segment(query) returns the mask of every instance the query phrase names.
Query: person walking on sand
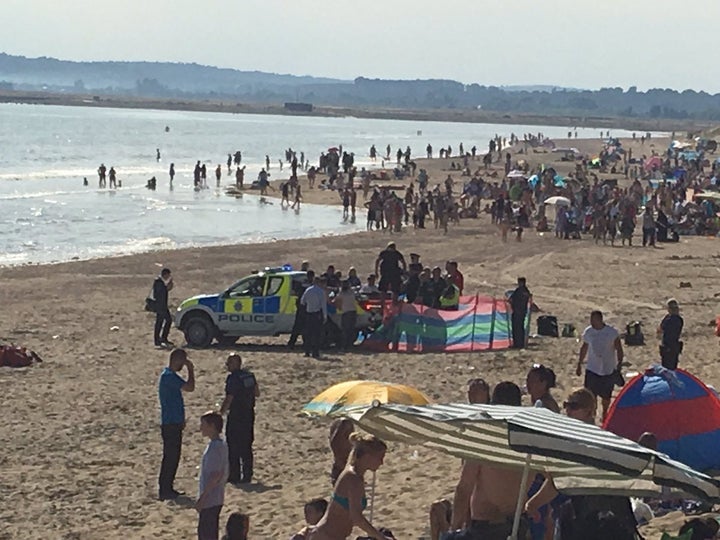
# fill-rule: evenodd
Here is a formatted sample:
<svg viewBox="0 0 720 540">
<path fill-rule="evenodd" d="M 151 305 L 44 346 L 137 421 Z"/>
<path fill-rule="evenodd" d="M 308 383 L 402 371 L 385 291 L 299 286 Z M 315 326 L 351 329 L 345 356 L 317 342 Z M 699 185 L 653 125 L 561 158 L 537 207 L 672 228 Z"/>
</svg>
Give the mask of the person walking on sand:
<svg viewBox="0 0 720 540">
<path fill-rule="evenodd" d="M 226 432 L 229 461 L 229 473 L 227 481 L 232 484 L 243 484 L 252 482 L 254 461 L 253 452 L 255 413 L 255 407 L 256 399 L 260 397 L 260 390 L 255 377 L 253 373 L 242 367 L 242 357 L 238 354 L 234 353 L 229 355 L 226 361 L 226 366 L 229 373 L 226 379 L 225 388 L 225 397 L 220 410 L 221 415 L 228 412 Z"/>
<path fill-rule="evenodd" d="M 582 374 L 583 363 L 587 360 L 585 373 L 584 386 L 601 399 L 602 409 L 602 420 L 604 421 L 609 407 L 617 375 L 624 358 L 624 353 L 619 333 L 615 328 L 604 323 L 603 312 L 596 310 L 590 314 L 590 324 L 584 331 L 582 335 L 582 343 L 576 370 L 578 377 Z"/>
<path fill-rule="evenodd" d="M 152 290 L 152 300 L 154 300 L 154 310 L 156 314 L 156 318 L 154 328 L 154 345 L 161 348 L 174 346 L 168 339 L 170 329 L 172 325 L 172 318 L 170 313 L 168 304 L 169 298 L 169 293 L 173 288 L 174 284 L 171 272 L 169 268 L 163 268 L 159 276 L 154 280 Z"/>
<path fill-rule="evenodd" d="M 159 500 L 166 500 L 175 499 L 181 494 L 174 489 L 174 482 L 181 455 L 182 441 L 182 433 L 185 426 L 185 416 L 183 392 L 193 392 L 195 388 L 194 364 L 189 360 L 185 349 L 175 349 L 170 354 L 168 366 L 161 373 L 158 384 L 158 392 L 161 410 L 161 431 L 163 446 L 163 454 L 159 477 Z M 185 367 L 188 371 L 187 381 L 178 374 Z"/>
<path fill-rule="evenodd" d="M 202 415 L 200 421 L 200 431 L 203 436 L 208 438 L 209 442 L 204 451 L 200 467 L 198 494 L 195 508 L 199 515 L 197 531 L 199 540 L 219 540 L 219 519 L 224 500 L 225 485 L 228 475 L 228 446 L 222 438 L 223 420 L 222 416 L 216 412 L 211 411 Z"/>
</svg>

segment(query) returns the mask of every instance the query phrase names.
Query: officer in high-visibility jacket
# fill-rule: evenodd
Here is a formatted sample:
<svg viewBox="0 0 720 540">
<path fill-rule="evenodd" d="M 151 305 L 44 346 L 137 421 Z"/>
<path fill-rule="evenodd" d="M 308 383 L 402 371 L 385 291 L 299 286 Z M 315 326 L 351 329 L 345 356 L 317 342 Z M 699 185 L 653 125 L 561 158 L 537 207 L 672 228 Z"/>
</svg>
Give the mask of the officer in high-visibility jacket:
<svg viewBox="0 0 720 540">
<path fill-rule="evenodd" d="M 440 309 L 445 310 L 458 310 L 460 295 L 460 290 L 453 282 L 452 278 L 449 276 L 446 278 L 447 286 L 439 298 L 440 305 Z"/>
</svg>

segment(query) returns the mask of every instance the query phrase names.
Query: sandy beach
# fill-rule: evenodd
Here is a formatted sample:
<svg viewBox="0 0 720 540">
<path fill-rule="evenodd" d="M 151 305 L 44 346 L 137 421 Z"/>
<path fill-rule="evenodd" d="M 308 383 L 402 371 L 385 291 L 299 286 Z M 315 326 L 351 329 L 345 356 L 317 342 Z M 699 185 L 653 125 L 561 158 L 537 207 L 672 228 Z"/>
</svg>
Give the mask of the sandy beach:
<svg viewBox="0 0 720 540">
<path fill-rule="evenodd" d="M 152 317 L 141 309 L 153 278 L 163 265 L 172 269 L 175 281 L 171 305 L 195 294 L 216 292 L 254 269 L 308 259 L 318 271 L 333 263 L 345 273 L 352 264 L 363 278 L 373 269 L 375 257 L 392 236 L 375 231 L 351 236 L 160 252 L 63 264 L 0 269 L 0 339 L 28 346 L 38 352 L 45 362 L 27 369 L 0 368 L 0 403 L 6 420 L 0 424 L 4 450 L 0 458 L 0 539 L 164 539 L 193 537 L 198 516 L 190 504 L 158 502 L 157 477 L 161 452 L 157 379 L 169 353 L 152 348 Z M 328 422 L 311 420 L 298 414 L 303 404 L 332 383 L 358 378 L 402 382 L 419 388 L 437 402 L 463 401 L 466 380 L 480 375 L 493 384 L 507 379 L 522 385 L 533 362 L 553 367 L 560 383 L 553 392 L 558 402 L 583 381 L 574 374 L 579 346 L 575 338 L 533 338 L 527 350 L 483 354 L 415 355 L 329 352 L 323 360 L 309 360 L 284 348 L 286 338 L 244 338 L 233 349 L 190 350 L 197 372 L 197 391 L 186 396 L 188 422 L 176 487 L 194 498 L 201 452 L 205 444 L 198 431 L 199 415 L 222 402 L 225 375 L 224 360 L 229 351 L 239 351 L 263 390 L 256 411 L 256 483 L 245 489 L 227 488 L 221 524 L 233 510 L 250 514 L 252 539 L 288 538 L 302 523 L 302 502 L 314 497 L 329 496 L 331 456 L 327 445 Z M 523 274 L 541 310 L 582 330 L 592 309 L 604 310 L 607 321 L 622 330 L 630 320 L 643 322 L 648 344 L 625 351 L 632 370 L 642 370 L 658 358 L 654 330 L 663 315 L 665 299 L 676 297 L 685 319 L 685 350 L 680 364 L 709 384 L 720 387 L 717 359 L 718 341 L 710 324 L 720 310 L 717 261 L 720 251 L 715 238 L 682 237 L 680 243 L 653 248 L 596 246 L 592 240 L 566 241 L 528 230 L 523 241 L 504 244 L 485 213 L 478 220 L 464 220 L 446 236 L 434 229 L 392 235 L 402 253 L 419 252 L 425 264 L 436 265 L 455 258 L 465 276 L 466 291 L 500 295 Z M 451 495 L 459 472 L 459 460 L 428 449 L 392 444 L 378 476 L 375 522 L 392 530 L 398 539 L 416 539 L 428 536 L 427 509 L 434 499 Z M 683 517 L 675 513 L 659 520 L 644 531 L 648 539 L 659 540 L 662 528 L 676 532 Z M 430 172 L 432 185 L 445 179 L 450 161 L 418 162 Z M 336 203 L 338 194 L 305 189 L 306 202 Z M 544 162 L 566 172 L 553 154 L 528 154 L 531 164 Z M 600 150 L 600 141 L 573 141 L 579 150 Z M 174 330 L 170 339 L 182 344 L 182 336 Z M 680 281 L 691 282 L 692 288 L 679 288 Z M 667 141 L 653 141 L 659 151 Z"/>
</svg>

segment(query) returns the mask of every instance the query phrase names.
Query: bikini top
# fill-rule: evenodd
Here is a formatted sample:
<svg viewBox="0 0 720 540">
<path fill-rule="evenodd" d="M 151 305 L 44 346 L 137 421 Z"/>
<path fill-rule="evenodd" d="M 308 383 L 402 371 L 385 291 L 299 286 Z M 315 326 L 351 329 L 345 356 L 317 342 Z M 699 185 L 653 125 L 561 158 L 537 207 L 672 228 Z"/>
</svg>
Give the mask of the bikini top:
<svg viewBox="0 0 720 540">
<path fill-rule="evenodd" d="M 333 492 L 331 499 L 346 510 L 349 510 L 349 498 L 340 496 Z M 367 497 L 363 496 L 361 500 L 363 510 L 367 509 L 368 500 L 367 502 Z"/>
</svg>

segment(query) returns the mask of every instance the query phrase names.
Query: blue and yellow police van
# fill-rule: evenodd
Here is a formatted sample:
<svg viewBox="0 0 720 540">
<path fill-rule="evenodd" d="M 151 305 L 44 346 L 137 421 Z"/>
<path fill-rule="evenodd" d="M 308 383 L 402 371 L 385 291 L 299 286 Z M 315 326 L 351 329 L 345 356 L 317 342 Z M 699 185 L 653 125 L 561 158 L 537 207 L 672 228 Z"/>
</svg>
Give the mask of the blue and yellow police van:
<svg viewBox="0 0 720 540">
<path fill-rule="evenodd" d="M 189 346 L 201 348 L 209 347 L 214 340 L 223 345 L 233 344 L 240 336 L 277 336 L 291 333 L 295 319 L 298 294 L 308 285 L 306 272 L 293 270 L 288 266 L 273 268 L 266 268 L 241 279 L 219 294 L 201 295 L 194 296 L 181 302 L 175 315 L 175 326 L 182 331 Z M 381 309 L 377 309 L 377 304 L 359 298 L 356 306 L 358 331 L 367 332 L 378 326 L 382 318 Z M 340 327 L 340 314 L 332 305 L 328 305 L 329 326 Z"/>
</svg>

